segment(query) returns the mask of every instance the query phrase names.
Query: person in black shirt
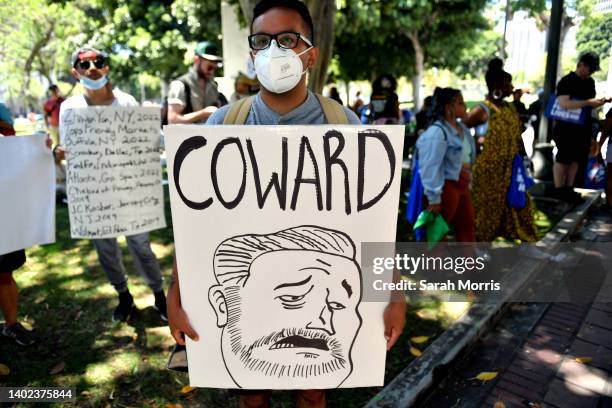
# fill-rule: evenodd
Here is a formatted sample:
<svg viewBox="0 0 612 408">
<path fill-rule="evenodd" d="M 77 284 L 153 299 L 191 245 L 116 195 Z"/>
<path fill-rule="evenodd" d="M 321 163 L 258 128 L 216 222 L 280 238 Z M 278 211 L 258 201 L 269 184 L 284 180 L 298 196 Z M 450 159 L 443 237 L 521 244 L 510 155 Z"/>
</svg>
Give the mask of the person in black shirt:
<svg viewBox="0 0 612 408">
<path fill-rule="evenodd" d="M 337 102 L 341 105 L 343 105 L 343 102 L 341 98 L 337 88 L 336 87 L 332 87 L 330 90 L 329 97 Z"/>
<path fill-rule="evenodd" d="M 433 96 L 428 96 L 424 99 L 424 103 L 420 111 L 416 115 L 415 139 L 422 133 L 424 132 L 427 127 L 429 123 L 430 110 L 432 105 Z"/>
<path fill-rule="evenodd" d="M 601 151 L 606 140 L 606 139 L 610 139 L 608 141 L 606 157 L 607 166 L 606 167 L 606 206 L 609 211 L 612 211 L 612 135 L 612 108 L 610 108 L 607 113 L 602 127 L 601 136 L 599 143 L 599 150 Z"/>
<path fill-rule="evenodd" d="M 588 52 L 580 57 L 576 70 L 563 77 L 557 85 L 557 99 L 560 107 L 564 109 L 586 109 L 586 119 L 582 125 L 556 120 L 554 124 L 553 137 L 558 150 L 553 170 L 554 174 L 555 196 L 571 202 L 578 202 L 580 196 L 572 190 L 580 163 L 587 161 L 592 139 L 592 109 L 602 106 L 605 102 L 604 98 L 596 99 L 595 83 L 591 76 L 595 72 L 599 70 L 599 58 L 596 54 Z"/>
<path fill-rule="evenodd" d="M 527 112 L 531 120 L 532 118 L 532 124 L 534 135 L 533 148 L 539 141 L 539 129 L 541 117 L 542 104 L 543 96 L 543 90 L 538 90 L 537 94 L 538 98 L 537 100 L 530 104 Z M 551 142 L 547 139 L 547 143 Z M 548 137 L 550 138 L 550 134 Z"/>
<path fill-rule="evenodd" d="M 370 123 L 379 124 L 397 124 L 401 123 L 401 116 L 399 106 L 399 99 L 396 92 L 397 86 L 397 81 L 392 75 L 383 74 L 374 80 L 372 84 L 372 93 L 370 103 Z"/>
<path fill-rule="evenodd" d="M 513 90 L 513 103 L 519 116 L 520 120 L 522 124 L 522 128 L 523 132 L 526 128 L 526 125 L 529 119 L 528 111 L 525 105 L 521 100 L 524 93 L 528 93 L 529 92 L 522 89 L 518 88 Z"/>
</svg>

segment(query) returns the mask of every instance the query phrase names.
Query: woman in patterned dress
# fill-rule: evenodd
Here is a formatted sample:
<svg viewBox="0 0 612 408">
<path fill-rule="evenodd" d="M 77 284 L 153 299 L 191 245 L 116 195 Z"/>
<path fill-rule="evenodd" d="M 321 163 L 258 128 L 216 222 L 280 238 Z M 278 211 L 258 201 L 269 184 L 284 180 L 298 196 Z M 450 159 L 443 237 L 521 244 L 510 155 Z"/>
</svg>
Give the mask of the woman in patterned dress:
<svg viewBox="0 0 612 408">
<path fill-rule="evenodd" d="M 534 222 L 534 206 L 528 193 L 527 196 L 527 205 L 521 209 L 509 207 L 506 197 L 511 179 L 513 158 L 522 151 L 521 124 L 518 113 L 512 104 L 503 100 L 513 92 L 512 76 L 503 69 L 503 61 L 495 57 L 489 64 L 486 79 L 489 92 L 484 102 L 469 113 L 466 123 L 469 127 L 486 125 L 486 136 L 482 153 L 477 158 L 473 171 L 473 197 L 476 219 L 476 237 L 479 242 L 488 242 L 500 237 L 511 240 L 520 240 L 526 242 L 533 242 L 537 240 Z"/>
</svg>

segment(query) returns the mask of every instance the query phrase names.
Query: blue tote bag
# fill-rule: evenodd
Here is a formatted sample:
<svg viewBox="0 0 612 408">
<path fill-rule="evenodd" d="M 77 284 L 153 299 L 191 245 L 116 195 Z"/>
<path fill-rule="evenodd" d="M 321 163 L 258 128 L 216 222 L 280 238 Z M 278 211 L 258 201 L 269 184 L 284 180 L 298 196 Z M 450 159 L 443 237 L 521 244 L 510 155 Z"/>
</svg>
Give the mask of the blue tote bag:
<svg viewBox="0 0 612 408">
<path fill-rule="evenodd" d="M 528 175 L 525 169 L 522 157 L 518 153 L 513 160 L 511 180 L 507 195 L 507 202 L 510 207 L 520 209 L 524 208 L 527 204 L 527 192 L 529 188 L 533 186 L 534 182 Z"/>
<path fill-rule="evenodd" d="M 590 157 L 586 167 L 585 173 L 584 187 L 588 189 L 606 189 L 606 176 L 605 165 L 599 161 L 597 157 Z"/>
<path fill-rule="evenodd" d="M 415 158 L 411 183 L 408 198 L 406 210 L 406 219 L 411 224 L 415 224 L 423 209 L 423 198 L 424 190 L 420 175 L 418 158 Z M 415 230 L 415 233 L 417 241 L 424 241 L 426 234 L 426 229 L 422 227 Z"/>
<path fill-rule="evenodd" d="M 560 107 L 557 97 L 553 92 L 550 96 L 548 103 L 544 112 L 544 115 L 548 118 L 556 120 L 575 124 L 580 125 L 584 124 L 587 116 L 587 108 L 569 109 L 565 109 Z"/>
</svg>

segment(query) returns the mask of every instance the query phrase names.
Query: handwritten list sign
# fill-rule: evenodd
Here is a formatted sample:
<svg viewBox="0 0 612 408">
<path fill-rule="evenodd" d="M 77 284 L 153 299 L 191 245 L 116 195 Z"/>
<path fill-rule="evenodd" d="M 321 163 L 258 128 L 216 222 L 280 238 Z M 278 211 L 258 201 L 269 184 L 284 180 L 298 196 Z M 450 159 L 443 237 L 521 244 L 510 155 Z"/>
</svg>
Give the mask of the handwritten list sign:
<svg viewBox="0 0 612 408">
<path fill-rule="evenodd" d="M 164 205 L 159 150 L 160 109 L 140 107 L 88 107 L 63 111 L 61 130 L 67 157 L 67 190 L 72 238 L 107 238 L 141 233 L 165 227 Z"/>
</svg>

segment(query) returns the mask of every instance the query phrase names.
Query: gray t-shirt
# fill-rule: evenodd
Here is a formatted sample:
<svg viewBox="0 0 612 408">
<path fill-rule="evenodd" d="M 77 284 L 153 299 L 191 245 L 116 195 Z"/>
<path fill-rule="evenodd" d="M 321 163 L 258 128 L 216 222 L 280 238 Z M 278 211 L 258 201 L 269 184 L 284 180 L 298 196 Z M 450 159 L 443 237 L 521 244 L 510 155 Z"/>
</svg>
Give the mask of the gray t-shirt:
<svg viewBox="0 0 612 408">
<path fill-rule="evenodd" d="M 321 106 L 317 98 L 314 93 L 308 91 L 308 96 L 305 102 L 292 111 L 282 116 L 278 114 L 268 107 L 263 100 L 260 93 L 255 96 L 248 116 L 245 125 L 307 125 L 328 124 Z M 223 124 L 224 119 L 229 109 L 229 105 L 221 108 L 211 115 L 206 123 L 208 125 L 218 125 Z M 346 107 L 343 107 L 348 119 L 348 123 L 354 125 L 362 124 L 356 114 Z"/>
</svg>

